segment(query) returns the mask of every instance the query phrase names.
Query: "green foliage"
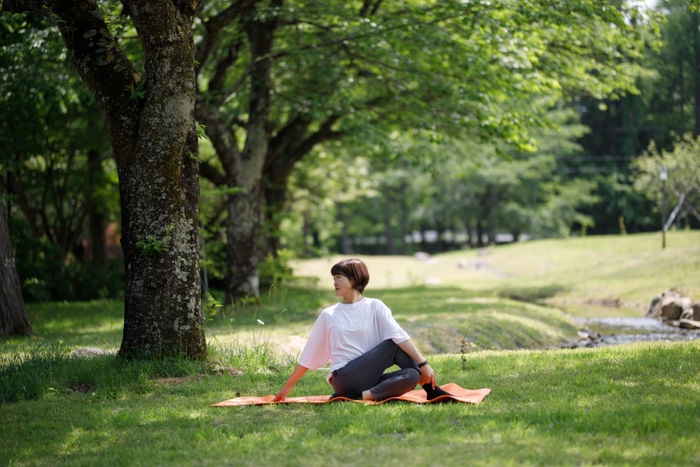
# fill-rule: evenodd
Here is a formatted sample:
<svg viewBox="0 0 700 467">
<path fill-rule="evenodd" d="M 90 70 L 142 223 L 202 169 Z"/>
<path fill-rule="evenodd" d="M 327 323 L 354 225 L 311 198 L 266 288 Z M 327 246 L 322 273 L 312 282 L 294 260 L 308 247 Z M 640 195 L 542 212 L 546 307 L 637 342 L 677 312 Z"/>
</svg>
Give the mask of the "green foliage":
<svg viewBox="0 0 700 467">
<path fill-rule="evenodd" d="M 147 93 L 146 84 L 146 79 L 140 81 L 136 87 L 131 91 L 131 98 L 137 102 L 144 101 L 146 98 Z"/>
<path fill-rule="evenodd" d="M 268 288 L 272 286 L 279 287 L 284 285 L 294 277 L 292 269 L 288 264 L 295 256 L 293 251 L 287 249 L 283 249 L 278 252 L 277 256 L 273 256 L 271 252 L 267 256 L 259 265 L 259 270 L 260 284 L 262 288 Z"/>
<path fill-rule="evenodd" d="M 578 115 L 569 109 L 550 110 L 546 116 L 552 127 L 531 132 L 539 148 L 534 152 L 523 153 L 505 145 L 444 136 L 439 142 L 428 142 L 407 132 L 395 132 L 389 142 L 374 151 L 361 145 L 355 152 L 340 153 L 336 158 L 326 158 L 321 150 L 318 157 L 304 163 L 293 179 L 294 216 L 297 209 L 310 205 L 300 216 L 311 227 L 334 240 L 321 245 L 342 251 L 342 234 L 348 242 L 357 241 L 348 250 L 370 254 L 410 253 L 415 249 L 438 249 L 438 245 L 404 244 L 404 236 L 413 230 L 468 231 L 475 245 L 480 233 L 488 235 L 490 241 L 494 242 L 496 232 L 525 233 L 533 237 L 569 236 L 575 225 L 593 226 L 593 218 L 582 213 L 582 209 L 598 201 L 592 193 L 596 186 L 593 182 L 568 178 L 560 170 L 560 159 L 579 154 L 580 146 L 574 141 L 587 131 L 578 121 Z M 297 230 L 286 234 L 291 237 L 301 231 L 300 220 L 282 225 L 287 229 L 293 226 Z M 388 236 L 393 237 L 394 251 L 388 252 Z M 452 249 L 466 243 L 452 239 Z M 305 250 L 297 243 L 295 247 L 299 254 Z M 348 174 L 353 174 L 352 181 L 348 181 Z"/>
<path fill-rule="evenodd" d="M 662 199 L 660 172 L 662 167 L 666 168 L 668 175 L 666 187 L 670 202 L 674 205 L 681 196 L 686 196 L 686 204 L 700 210 L 700 167 L 697 163 L 700 159 L 700 137 L 695 138 L 689 133 L 677 138 L 672 151 L 660 150 L 653 141 L 645 152 L 631 163 L 631 167 L 635 171 L 634 188 L 655 202 L 656 206 L 660 207 Z"/>
<path fill-rule="evenodd" d="M 588 179 L 598 185 L 594 194 L 600 198 L 599 204 L 582 210 L 594 220 L 595 226 L 589 229 L 590 234 L 612 234 L 620 232 L 618 218 L 623 215 L 627 232 L 658 230 L 659 216 L 654 212 L 655 202 L 633 188 L 635 181 L 629 163 L 648 148 L 652 140 L 658 148 L 670 149 L 674 143 L 674 134 L 683 134 L 691 130 L 696 133 L 699 127 L 696 118 L 697 101 L 692 96 L 700 83 L 695 58 L 700 47 L 700 37 L 697 33 L 700 15 L 692 11 L 687 0 L 661 0 L 635 25 L 647 44 L 644 56 L 635 61 L 644 69 L 635 80 L 640 93 L 623 95 L 616 99 L 575 98 L 571 104 L 581 115 L 581 122 L 591 128 L 591 132 L 579 140 L 585 152 L 577 158 L 565 162 L 572 177 Z"/>
<path fill-rule="evenodd" d="M 188 154 L 190 158 L 191 159 L 201 164 L 202 162 L 202 160 L 197 156 L 190 151 L 188 149 Z"/>
<path fill-rule="evenodd" d="M 71 63 L 62 40 L 55 28 L 39 16 L 1 15 L 0 20 L 0 106 L 0 147 L 8 149 L 0 152 L 0 185 L 8 197 L 13 241 L 25 299 L 31 300 L 96 298 L 100 296 L 118 297 L 124 284 L 117 261 L 93 266 L 89 261 L 90 253 L 86 247 L 105 238 L 90 238 L 98 229 L 89 230 L 88 218 L 104 232 L 108 222 L 116 222 L 119 210 L 116 167 L 109 159 L 109 138 L 104 118 Z"/>
<path fill-rule="evenodd" d="M 150 235 L 146 236 L 144 239 L 139 238 L 136 244 L 137 249 L 141 252 L 142 256 L 153 258 L 157 257 L 170 248 L 170 244 L 171 240 L 170 233 L 175 226 L 172 224 L 165 228 L 165 235 L 160 238 Z"/>
<path fill-rule="evenodd" d="M 153 236 L 147 236 L 144 240 L 137 241 L 136 246 L 141 252 L 142 255 L 147 257 L 154 258 L 158 257 L 162 253 L 168 249 L 167 238 L 159 239 Z"/>
<path fill-rule="evenodd" d="M 206 126 L 202 124 L 198 124 L 196 129 L 198 138 L 200 140 L 204 139 L 208 139 L 208 137 L 206 134 Z"/>
<path fill-rule="evenodd" d="M 205 315 L 209 318 L 215 318 L 219 311 L 223 310 L 224 305 L 217 300 L 209 293 L 206 298 L 207 299 L 205 309 Z"/>
<path fill-rule="evenodd" d="M 87 300 L 101 298 L 118 298 L 123 296 L 124 288 L 124 268 L 123 261 L 117 258 L 108 260 L 104 263 L 92 262 L 82 263 L 74 260 L 66 262 L 58 246 L 43 237 L 36 238 L 31 235 L 26 220 L 10 218 L 8 222 L 14 251 L 15 261 L 20 279 L 23 297 L 26 302 L 38 301 Z"/>
</svg>

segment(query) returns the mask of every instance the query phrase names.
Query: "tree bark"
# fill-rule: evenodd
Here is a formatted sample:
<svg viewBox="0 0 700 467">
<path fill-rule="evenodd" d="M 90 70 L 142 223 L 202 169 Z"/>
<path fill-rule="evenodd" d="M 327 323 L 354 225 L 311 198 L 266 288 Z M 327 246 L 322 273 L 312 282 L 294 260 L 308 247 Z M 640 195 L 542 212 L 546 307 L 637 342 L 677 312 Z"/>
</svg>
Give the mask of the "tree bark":
<svg viewBox="0 0 700 467">
<path fill-rule="evenodd" d="M 270 78 L 271 62 L 269 58 L 277 25 L 277 19 L 264 21 L 256 17 L 257 9 L 251 6 L 244 14 L 243 19 L 244 28 L 250 44 L 253 64 L 250 74 L 250 99 L 246 141 L 240 156 L 241 165 L 236 178 L 236 184 L 241 190 L 229 197 L 227 227 L 227 275 L 225 279 L 226 303 L 248 297 L 259 298 L 259 285 L 258 264 L 262 193 L 261 194 L 262 171 L 269 144 Z"/>
<path fill-rule="evenodd" d="M 406 201 L 407 195 L 407 188 L 406 184 L 401 184 L 399 197 L 400 201 L 400 231 L 402 250 L 402 254 L 406 256 L 409 255 L 409 246 L 405 236 L 409 234 L 408 229 L 408 219 L 409 215 L 408 204 Z"/>
<path fill-rule="evenodd" d="M 0 336 L 13 335 L 34 335 L 32 328 L 27 317 L 22 296 L 20 282 L 14 259 L 7 219 L 3 203 L 0 198 Z"/>
<path fill-rule="evenodd" d="M 693 44 L 695 76 L 694 88 L 695 94 L 695 104 L 694 108 L 695 124 L 695 136 L 700 135 L 700 41 L 698 28 L 700 27 L 699 21 L 700 17 L 700 13 L 691 13 L 693 17 Z"/>
<path fill-rule="evenodd" d="M 138 33 L 144 53 L 146 77 L 142 80 L 109 31 L 97 3 L 93 1 L 3 0 L 3 10 L 19 13 L 29 11 L 45 15 L 56 24 L 78 72 L 109 121 L 111 145 L 117 166 L 122 215 L 122 243 L 126 273 L 124 333 L 119 355 L 125 358 L 174 355 L 203 360 L 206 355 L 199 272 L 198 208 L 198 146 L 194 115 L 195 82 L 192 25 L 199 0 L 151 2 L 143 0 L 122 1 Z"/>
<path fill-rule="evenodd" d="M 388 190 L 384 190 L 384 219 L 385 229 L 386 243 L 387 255 L 396 255 L 396 250 L 394 241 L 393 236 L 392 215 L 391 202 L 391 198 Z"/>
<path fill-rule="evenodd" d="M 227 202 L 226 239 L 227 269 L 224 284 L 227 305 L 245 298 L 259 298 L 259 278 L 258 274 L 261 213 L 262 199 L 262 175 L 270 139 L 269 113 L 270 109 L 270 70 L 271 66 L 270 55 L 278 22 L 277 17 L 265 19 L 257 14 L 256 1 L 238 1 L 239 8 L 229 8 L 212 20 L 197 56 L 207 57 L 222 27 L 240 16 L 241 23 L 247 37 L 251 52 L 251 65 L 246 75 L 250 79 L 248 119 L 244 124 L 247 136 L 243 149 L 239 151 L 235 131 L 227 125 L 218 108 L 221 103 L 198 93 L 196 107 L 197 119 L 206 125 L 206 131 L 225 171 L 223 175 L 211 166 L 204 164 L 202 174 L 219 186 L 225 185 L 230 189 Z M 217 95 L 225 94 L 222 76 L 235 61 L 237 52 L 232 50 L 217 66 L 217 71 L 210 82 L 209 93 Z"/>
<path fill-rule="evenodd" d="M 93 149 L 88 152 L 88 169 L 89 199 L 87 209 L 90 246 L 90 254 L 91 260 L 97 263 L 104 263 L 106 259 L 106 250 L 105 231 L 106 223 L 102 208 L 99 204 L 95 192 L 103 181 L 102 156 L 99 150 Z"/>
<path fill-rule="evenodd" d="M 341 227 L 340 240 L 340 250 L 341 254 L 346 255 L 350 254 L 349 238 L 347 232 L 347 223 L 344 204 L 343 202 L 337 202 L 337 211 L 338 219 L 340 223 Z"/>
</svg>

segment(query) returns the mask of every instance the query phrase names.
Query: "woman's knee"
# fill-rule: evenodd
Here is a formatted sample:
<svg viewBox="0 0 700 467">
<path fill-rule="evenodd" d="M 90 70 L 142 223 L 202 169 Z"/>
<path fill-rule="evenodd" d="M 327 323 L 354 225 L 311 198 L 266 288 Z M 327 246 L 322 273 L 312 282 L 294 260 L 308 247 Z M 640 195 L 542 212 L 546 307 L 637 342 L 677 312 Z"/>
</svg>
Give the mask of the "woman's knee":
<svg viewBox="0 0 700 467">
<path fill-rule="evenodd" d="M 418 384 L 420 380 L 421 374 L 420 372 L 413 368 L 407 368 L 403 370 L 404 374 L 404 378 L 407 384 L 414 386 Z"/>
</svg>

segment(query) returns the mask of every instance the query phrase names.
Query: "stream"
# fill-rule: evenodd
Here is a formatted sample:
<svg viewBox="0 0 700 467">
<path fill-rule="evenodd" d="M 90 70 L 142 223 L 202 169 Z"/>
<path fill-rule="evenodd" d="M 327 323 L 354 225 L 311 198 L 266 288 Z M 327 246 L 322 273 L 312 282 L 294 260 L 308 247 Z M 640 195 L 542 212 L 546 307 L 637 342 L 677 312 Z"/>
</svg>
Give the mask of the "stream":
<svg viewBox="0 0 700 467">
<path fill-rule="evenodd" d="M 578 336 L 570 341 L 562 344 L 562 348 L 591 347 L 597 347 L 638 342 L 661 341 L 683 341 L 700 339 L 700 330 L 693 330 L 680 328 L 657 319 L 644 317 L 644 311 L 632 308 L 588 305 L 577 305 L 573 306 L 557 306 L 570 315 L 573 322 L 579 329 Z"/>
</svg>

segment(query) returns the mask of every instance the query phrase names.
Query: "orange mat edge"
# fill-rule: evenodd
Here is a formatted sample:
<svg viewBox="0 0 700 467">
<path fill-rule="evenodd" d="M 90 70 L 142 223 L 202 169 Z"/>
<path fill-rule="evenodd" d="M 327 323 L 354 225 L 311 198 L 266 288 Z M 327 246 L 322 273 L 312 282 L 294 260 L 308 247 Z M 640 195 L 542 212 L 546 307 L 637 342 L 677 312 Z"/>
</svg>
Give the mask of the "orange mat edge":
<svg viewBox="0 0 700 467">
<path fill-rule="evenodd" d="M 483 388 L 474 390 L 461 388 L 454 383 L 448 383 L 440 386 L 447 392 L 451 392 L 451 396 L 441 396 L 432 400 L 427 400 L 425 391 L 421 390 L 413 390 L 399 397 L 391 398 L 381 401 L 370 401 L 356 400 L 340 397 L 330 400 L 331 395 L 311 396 L 304 396 L 288 397 L 283 401 L 275 403 L 271 401 L 275 395 L 259 396 L 246 396 L 225 400 L 215 404 L 211 404 L 212 407 L 227 407 L 257 405 L 285 405 L 298 403 L 303 404 L 323 404 L 346 401 L 368 405 L 376 405 L 392 401 L 401 401 L 422 404 L 435 403 L 451 401 L 474 404 L 478 404 L 484 400 L 487 395 L 491 393 L 491 388 Z"/>
</svg>

